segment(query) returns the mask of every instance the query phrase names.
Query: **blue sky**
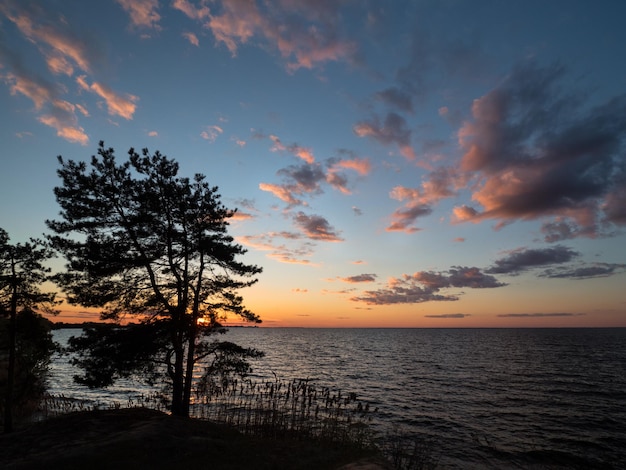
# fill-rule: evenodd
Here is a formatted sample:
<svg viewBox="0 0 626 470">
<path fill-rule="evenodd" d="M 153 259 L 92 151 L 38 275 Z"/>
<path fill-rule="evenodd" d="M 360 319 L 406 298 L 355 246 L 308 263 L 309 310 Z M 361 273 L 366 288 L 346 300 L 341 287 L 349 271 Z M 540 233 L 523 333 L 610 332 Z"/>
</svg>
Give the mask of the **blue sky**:
<svg viewBox="0 0 626 470">
<path fill-rule="evenodd" d="M 16 243 L 45 232 L 45 221 L 59 212 L 52 191 L 58 180 L 56 155 L 75 160 L 89 160 L 101 139 L 124 159 L 129 148 L 157 150 L 179 161 L 183 174 L 203 173 L 219 188 L 226 206 L 239 209 L 230 231 L 249 251 L 245 259 L 265 268 L 258 284 L 244 293 L 248 306 L 262 317 L 266 326 L 626 326 L 626 235 L 626 54 L 625 3 L 618 1 L 362 1 L 203 1 L 113 0 L 101 2 L 0 0 L 0 224 Z"/>
</svg>

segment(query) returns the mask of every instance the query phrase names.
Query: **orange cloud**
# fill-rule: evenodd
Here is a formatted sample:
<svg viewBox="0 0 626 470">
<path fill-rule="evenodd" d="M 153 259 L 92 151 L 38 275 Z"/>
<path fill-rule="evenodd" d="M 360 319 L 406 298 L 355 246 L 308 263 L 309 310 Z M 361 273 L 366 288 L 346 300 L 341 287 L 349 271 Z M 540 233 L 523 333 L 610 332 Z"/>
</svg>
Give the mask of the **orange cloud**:
<svg viewBox="0 0 626 470">
<path fill-rule="evenodd" d="M 295 143 L 287 146 L 283 144 L 279 137 L 275 135 L 269 135 L 268 138 L 273 142 L 273 146 L 269 149 L 274 152 L 289 152 L 308 163 L 311 164 L 315 162 L 315 158 L 311 149 L 301 146 Z"/>
<path fill-rule="evenodd" d="M 294 155 L 295 155 L 300 158 L 306 162 L 310 164 L 314 162 L 316 160 L 315 159 L 311 150 L 309 149 L 297 146 L 294 146 L 291 150 L 293 151 Z"/>
<path fill-rule="evenodd" d="M 266 183 L 260 183 L 258 188 L 264 191 L 269 192 L 283 201 L 291 205 L 298 205 L 303 202 L 299 199 L 295 198 L 292 191 L 285 187 L 279 185 Z"/>
<path fill-rule="evenodd" d="M 86 48 L 83 42 L 77 40 L 56 24 L 35 24 L 32 18 L 24 11 L 9 11 L 8 8 L 5 12 L 8 18 L 16 25 L 23 35 L 35 43 L 43 42 L 53 50 L 51 51 L 43 51 L 47 58 L 48 65 L 53 72 L 58 73 L 62 72 L 66 73 L 72 68 L 65 58 L 68 57 L 74 61 L 80 69 L 87 72 L 91 69 Z"/>
<path fill-rule="evenodd" d="M 10 91 L 12 95 L 20 93 L 32 100 L 37 110 L 41 109 L 45 103 L 51 101 L 54 90 L 50 85 L 44 86 L 43 84 L 23 75 L 15 75 L 10 73 L 6 76 L 5 81 L 10 84 Z"/>
<path fill-rule="evenodd" d="M 403 231 L 407 233 L 413 233 L 419 229 L 413 225 L 419 217 L 425 216 L 431 214 L 433 210 L 432 206 L 441 200 L 456 195 L 456 189 L 461 187 L 464 180 L 453 167 L 440 167 L 429 174 L 427 178 L 422 184 L 421 188 L 409 188 L 402 186 L 396 186 L 390 193 L 390 197 L 399 201 L 406 201 L 402 207 L 393 212 L 391 216 L 392 221 L 386 230 L 389 231 Z"/>
<path fill-rule="evenodd" d="M 46 111 L 36 119 L 43 124 L 56 129 L 57 135 L 69 141 L 86 145 L 89 140 L 82 127 L 78 126 L 76 109 L 85 115 L 86 111 L 82 106 L 72 104 L 56 97 L 64 88 L 36 80 L 24 75 L 7 74 L 5 81 L 10 84 L 11 94 L 21 94 L 32 100 L 37 111 Z"/>
<path fill-rule="evenodd" d="M 76 125 L 75 122 L 75 117 L 73 114 L 73 107 L 70 103 L 57 101 L 55 104 L 57 107 L 54 114 L 47 114 L 43 115 L 38 118 L 40 122 L 57 130 L 57 136 L 63 138 L 68 141 L 85 145 L 89 142 L 89 138 L 85 133 L 83 128 Z"/>
<path fill-rule="evenodd" d="M 475 209 L 466 205 L 454 207 L 453 212 L 453 221 L 457 222 L 472 221 L 470 220 L 479 221 L 475 219 L 477 219 L 478 211 Z"/>
<path fill-rule="evenodd" d="M 93 92 L 105 100 L 109 115 L 117 115 L 128 120 L 131 120 L 136 109 L 136 105 L 135 102 L 139 99 L 136 96 L 128 94 L 124 97 L 118 94 L 105 85 L 95 82 L 90 85 L 89 86 L 85 80 L 85 76 L 79 76 L 76 80 L 79 85 L 85 90 Z"/>
<path fill-rule="evenodd" d="M 367 159 L 356 158 L 349 160 L 342 160 L 334 164 L 333 167 L 348 169 L 353 170 L 360 174 L 364 176 L 370 173 L 371 169 L 371 162 Z"/>
<path fill-rule="evenodd" d="M 272 253 L 267 255 L 267 257 L 275 260 L 282 263 L 289 264 L 294 264 L 315 266 L 310 260 L 306 259 L 302 259 L 294 257 L 291 254 L 283 252 L 278 252 L 276 253 Z"/>
<path fill-rule="evenodd" d="M 236 211 L 230 219 L 232 221 L 239 221 L 248 220 L 253 218 L 255 217 L 251 214 L 239 211 Z"/>
</svg>

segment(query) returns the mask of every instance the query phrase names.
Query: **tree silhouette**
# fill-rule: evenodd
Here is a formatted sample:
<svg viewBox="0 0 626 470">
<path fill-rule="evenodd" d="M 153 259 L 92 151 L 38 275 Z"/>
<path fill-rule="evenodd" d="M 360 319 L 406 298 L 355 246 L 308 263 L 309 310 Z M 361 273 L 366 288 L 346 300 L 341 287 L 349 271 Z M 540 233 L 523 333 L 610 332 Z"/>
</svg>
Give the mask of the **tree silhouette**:
<svg viewBox="0 0 626 470">
<path fill-rule="evenodd" d="M 11 244 L 9 236 L 5 230 L 0 228 L 0 312 L 8 316 L 8 348 L 7 371 L 4 412 L 4 432 L 11 432 L 13 428 L 13 416 L 17 354 L 18 309 L 28 312 L 38 309 L 51 313 L 55 313 L 53 307 L 55 303 L 55 293 L 41 291 L 42 284 L 48 279 L 50 268 L 45 266 L 45 262 L 54 255 L 50 247 L 41 240 L 33 239 L 25 243 Z"/>
<path fill-rule="evenodd" d="M 217 187 L 209 187 L 204 175 L 196 174 L 193 179 L 179 176 L 179 164 L 156 151 L 152 156 L 146 148 L 141 155 L 130 148 L 128 161 L 117 165 L 113 148 L 107 148 L 100 142 L 97 156 L 92 156 L 91 163 L 59 160 L 61 167 L 57 172 L 63 183 L 53 191 L 61 208 L 61 221 L 47 221 L 48 227 L 55 233 L 49 240 L 67 259 L 66 271 L 55 276 L 70 302 L 84 306 L 102 308 L 101 318 L 118 322 L 132 315 L 140 324 L 124 328 L 95 327 L 70 343 L 80 354 L 77 362 L 85 371 L 85 375 L 77 379 L 90 386 L 106 386 L 121 377 L 140 371 L 148 379 L 167 378 L 171 387 L 171 410 L 174 415 L 188 416 L 196 363 L 206 355 L 210 334 L 220 330 L 220 322 L 226 315 L 233 314 L 247 321 L 260 323 L 259 317 L 244 307 L 238 289 L 253 285 L 262 268 L 241 263 L 237 257 L 247 252 L 227 234 L 228 220 L 235 213 L 222 205 Z M 259 354 L 252 350 L 243 350 L 244 355 Z"/>
</svg>

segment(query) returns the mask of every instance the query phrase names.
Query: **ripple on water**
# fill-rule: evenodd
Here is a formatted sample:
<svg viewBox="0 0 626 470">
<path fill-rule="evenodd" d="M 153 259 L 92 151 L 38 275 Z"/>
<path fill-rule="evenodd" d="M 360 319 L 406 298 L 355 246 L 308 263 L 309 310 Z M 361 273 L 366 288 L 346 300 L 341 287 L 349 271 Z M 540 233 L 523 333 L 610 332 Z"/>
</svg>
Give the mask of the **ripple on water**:
<svg viewBox="0 0 626 470">
<path fill-rule="evenodd" d="M 523 467 L 540 462 L 593 468 L 600 461 L 617 468 L 626 468 L 615 463 L 626 463 L 626 329 L 453 329 L 445 330 L 401 329 L 308 329 L 236 328 L 229 332 L 229 340 L 265 351 L 267 357 L 253 362 L 255 379 L 308 379 L 320 385 L 357 393 L 358 397 L 379 408 L 375 425 L 382 426 L 395 423 L 435 442 L 444 468 L 503 468 L 515 464 Z M 57 358 L 53 365 L 50 391 L 98 401 L 124 401 L 128 394 L 148 393 L 149 389 L 132 382 L 123 382 L 108 390 L 89 391 L 70 383 L 74 371 L 65 358 Z M 55 337 L 67 339 L 67 330 L 55 331 Z"/>
</svg>

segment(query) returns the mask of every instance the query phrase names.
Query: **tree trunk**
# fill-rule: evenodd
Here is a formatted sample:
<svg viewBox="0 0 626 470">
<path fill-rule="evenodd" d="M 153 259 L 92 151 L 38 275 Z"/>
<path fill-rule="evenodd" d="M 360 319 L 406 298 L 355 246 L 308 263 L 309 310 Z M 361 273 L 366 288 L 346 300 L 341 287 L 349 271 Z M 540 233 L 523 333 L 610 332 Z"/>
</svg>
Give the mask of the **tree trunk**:
<svg viewBox="0 0 626 470">
<path fill-rule="evenodd" d="M 15 375 L 17 323 L 16 319 L 17 313 L 17 296 L 16 287 L 14 284 L 11 301 L 11 305 L 9 327 L 9 351 L 7 385 L 5 401 L 4 424 L 4 432 L 9 433 L 13 431 L 13 405 L 14 385 Z"/>
<path fill-rule="evenodd" d="M 188 348 L 185 376 L 184 387 L 183 402 L 182 404 L 186 414 L 186 416 L 189 416 L 192 386 L 195 361 L 194 359 L 195 353 L 197 330 L 197 325 L 195 319 L 191 324 L 189 329 Z"/>
<path fill-rule="evenodd" d="M 172 396 L 171 411 L 173 415 L 187 417 L 189 413 L 185 413 L 183 405 L 184 379 L 184 348 L 178 345 L 175 349 L 175 357 L 174 372 Z"/>
</svg>

